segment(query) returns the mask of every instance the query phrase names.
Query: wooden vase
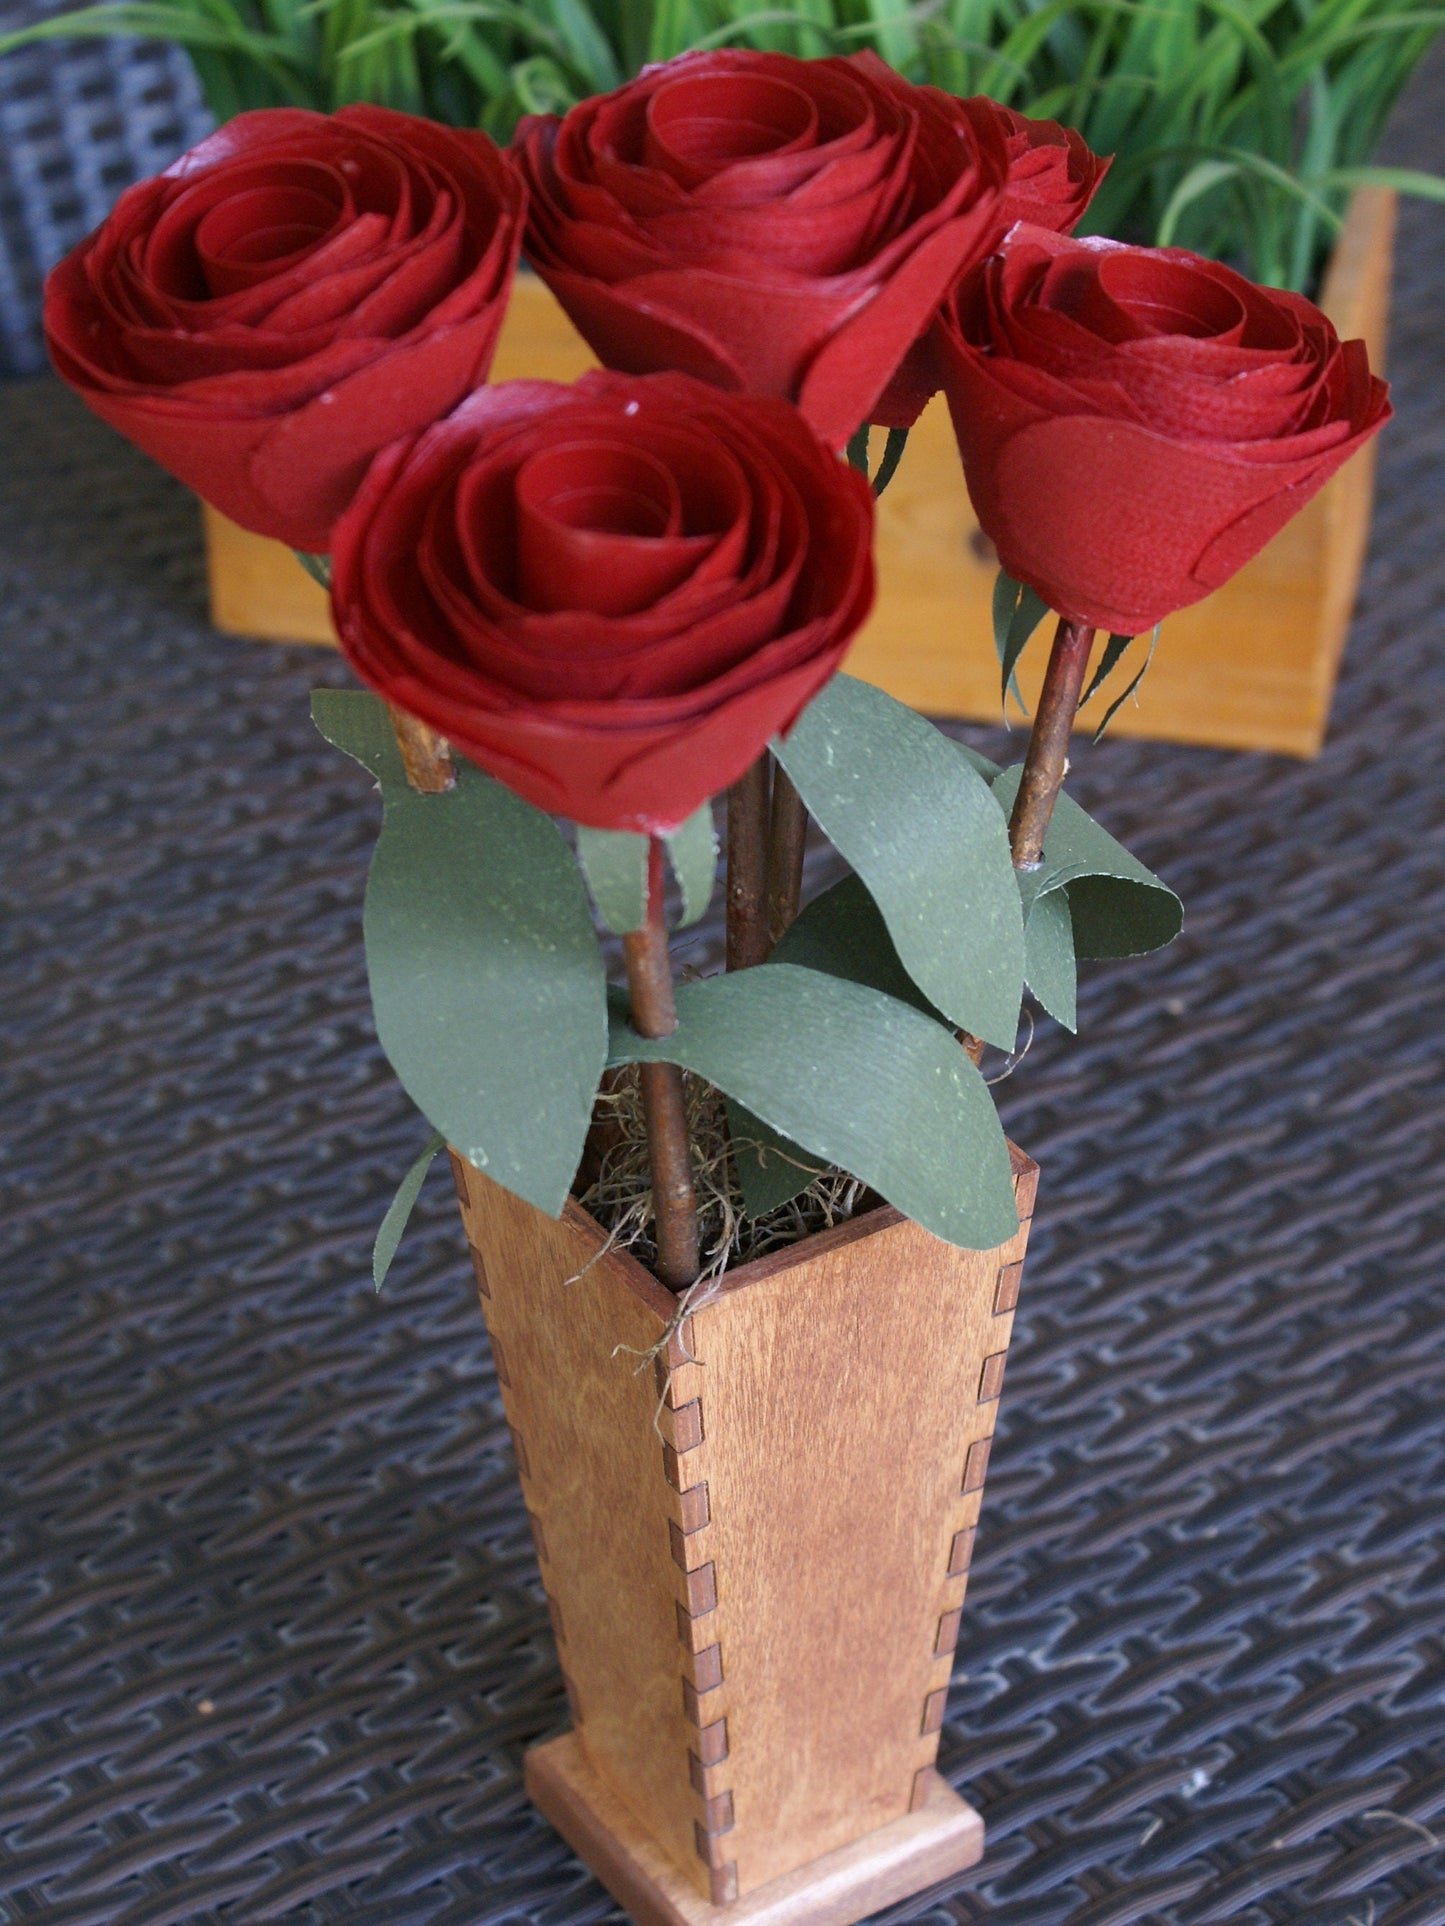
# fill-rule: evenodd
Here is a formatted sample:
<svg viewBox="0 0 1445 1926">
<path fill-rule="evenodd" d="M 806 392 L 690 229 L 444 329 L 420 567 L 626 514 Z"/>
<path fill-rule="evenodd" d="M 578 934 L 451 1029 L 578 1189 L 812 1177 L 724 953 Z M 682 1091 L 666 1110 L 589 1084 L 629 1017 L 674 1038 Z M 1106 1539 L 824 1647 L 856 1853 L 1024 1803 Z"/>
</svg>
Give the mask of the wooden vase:
<svg viewBox="0 0 1445 1926">
<path fill-rule="evenodd" d="M 1321 747 L 1364 558 L 1371 517 L 1375 448 L 1372 441 L 1235 577 L 1208 598 L 1168 618 L 1148 677 L 1110 725 L 1114 734 L 1312 755 Z M 843 666 L 926 714 L 998 722 L 1001 705 L 990 608 L 998 564 L 971 511 L 946 405 L 936 396 L 913 431 L 904 461 L 880 505 L 877 544 L 879 595 L 873 612 Z M 281 545 L 247 533 L 205 511 L 213 620 L 218 628 L 276 639 L 333 640 L 325 595 Z M 1369 186 L 1355 193 L 1319 301 L 1343 337 L 1364 337 L 1376 368 L 1383 366 L 1391 278 L 1396 200 L 1393 190 Z M 595 361 L 546 287 L 529 274 L 518 278 L 491 375 L 495 382 L 522 375 L 569 382 Z M 1048 651 L 1027 650 L 1018 670 L 1024 699 L 1033 710 Z M 1080 726 L 1094 729 L 1101 703 L 1086 709 Z"/>
<path fill-rule="evenodd" d="M 552 1221 L 452 1154 L 456 1184 L 565 1679 L 573 1730 L 528 1751 L 525 1782 L 534 1801 L 640 1926 L 697 1926 L 702 1920 L 844 1926 L 973 1864 L 983 1851 L 983 1823 L 933 1770 L 1037 1181 L 1036 1166 L 1012 1152 L 1020 1230 L 990 1253 L 957 1250 L 886 1207 L 724 1275 L 670 1332 L 679 1302 L 575 1204 Z"/>
</svg>

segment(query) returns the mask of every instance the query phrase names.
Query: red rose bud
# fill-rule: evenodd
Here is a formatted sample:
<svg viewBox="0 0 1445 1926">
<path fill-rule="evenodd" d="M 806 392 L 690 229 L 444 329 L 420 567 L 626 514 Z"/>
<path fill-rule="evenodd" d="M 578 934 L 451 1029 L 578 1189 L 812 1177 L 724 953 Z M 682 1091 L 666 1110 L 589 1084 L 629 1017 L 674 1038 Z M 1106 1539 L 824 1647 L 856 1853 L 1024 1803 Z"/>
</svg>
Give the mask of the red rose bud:
<svg viewBox="0 0 1445 1926">
<path fill-rule="evenodd" d="M 1003 135 L 1008 167 L 1007 185 L 998 210 L 998 241 L 1021 219 L 1061 232 L 1070 232 L 1082 217 L 1111 163 L 1093 154 L 1079 134 L 1052 121 L 1031 119 L 983 97 L 957 98 L 931 89 L 926 90 L 962 123 L 975 128 L 982 119 L 992 122 Z M 911 427 L 942 383 L 930 332 L 914 344 L 870 416 L 883 426 Z"/>
<path fill-rule="evenodd" d="M 661 833 L 736 780 L 832 675 L 873 600 L 873 498 L 864 480 L 830 453 L 791 406 L 769 398 L 733 397 L 682 375 L 631 377 L 596 370 L 571 388 L 526 380 L 484 389 L 423 434 L 382 453 L 334 535 L 333 609 L 344 653 L 361 679 L 538 807 L 593 827 Z"/>
<path fill-rule="evenodd" d="M 105 223 L 55 268 L 46 287 L 45 322 L 54 365 L 93 410 L 237 523 L 302 550 L 320 551 L 378 448 L 444 414 L 486 377 L 502 320 L 524 225 L 525 190 L 511 161 L 488 138 L 376 107 L 353 105 L 333 115 L 281 108 L 241 114 L 157 177 L 127 190 Z"/>
<path fill-rule="evenodd" d="M 1032 119 L 995 103 L 993 109 L 1005 126 L 1009 173 L 1002 214 L 1008 228 L 1021 219 L 1060 233 L 1071 233 L 1086 211 L 1111 164 L 1111 157 L 1096 156 L 1078 132 L 1055 121 Z"/>
<path fill-rule="evenodd" d="M 1341 342 L 1329 320 L 1303 296 L 1255 286 L 1229 268 L 1180 250 L 1136 248 L 1098 239 L 1072 240 L 1025 225 L 949 299 L 934 335 L 973 506 L 1007 573 L 1033 587 L 1055 611 L 1073 621 L 1119 633 L 1138 634 L 1219 586 L 1248 562 L 1390 416 L 1387 387 L 1371 373 L 1363 342 Z"/>
<path fill-rule="evenodd" d="M 1003 126 L 996 114 L 903 80 L 872 54 L 810 60 L 742 49 L 686 54 L 567 114 L 523 121 L 515 147 L 532 191 L 526 253 L 602 361 L 636 373 L 675 367 L 726 389 L 793 399 L 828 444 L 839 448 L 875 412 L 879 396 L 961 272 L 987 254 L 1004 232 L 999 208 L 1008 173 Z"/>
</svg>

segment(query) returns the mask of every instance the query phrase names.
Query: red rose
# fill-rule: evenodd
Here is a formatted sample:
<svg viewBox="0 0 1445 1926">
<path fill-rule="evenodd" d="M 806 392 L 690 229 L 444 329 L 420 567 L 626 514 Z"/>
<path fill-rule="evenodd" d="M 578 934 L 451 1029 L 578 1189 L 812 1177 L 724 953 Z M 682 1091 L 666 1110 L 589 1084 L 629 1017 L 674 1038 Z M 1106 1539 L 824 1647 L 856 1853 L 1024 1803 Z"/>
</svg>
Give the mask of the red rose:
<svg viewBox="0 0 1445 1926">
<path fill-rule="evenodd" d="M 1230 269 L 1181 250 L 1136 248 L 1098 239 L 1068 240 L 1040 228 L 1024 227 L 948 301 L 934 335 L 972 502 L 1008 573 L 1034 588 L 1057 613 L 1117 633 L 1138 634 L 1222 584 L 1258 551 L 1390 415 L 1386 385 L 1371 374 L 1363 342 L 1341 342 L 1329 320 L 1303 296 L 1255 286 Z"/>
<path fill-rule="evenodd" d="M 1003 135 L 1008 166 L 1007 185 L 998 210 L 998 241 L 1021 219 L 1061 232 L 1070 232 L 1083 215 L 1112 162 L 1094 155 L 1078 133 L 1053 121 L 1031 119 L 983 97 L 959 98 L 929 90 L 947 109 L 972 126 L 983 116 L 993 121 Z M 909 428 L 942 384 L 930 332 L 914 344 L 871 414 L 880 425 Z"/>
<path fill-rule="evenodd" d="M 809 60 L 742 49 L 686 54 L 567 114 L 523 121 L 516 148 L 532 192 L 527 255 L 604 363 L 636 372 L 676 368 L 728 389 L 794 399 L 825 441 L 838 448 L 872 412 L 880 394 L 960 273 L 987 253 L 1001 235 L 1000 200 L 1009 168 L 998 116 L 906 82 L 873 55 Z"/>
<path fill-rule="evenodd" d="M 377 449 L 446 412 L 485 378 L 501 323 L 524 224 L 525 190 L 511 161 L 488 138 L 375 107 L 354 105 L 331 116 L 289 108 L 241 114 L 156 178 L 127 190 L 106 222 L 55 268 L 46 287 L 46 329 L 54 365 L 91 408 L 233 520 L 303 550 L 320 551 Z"/>
<path fill-rule="evenodd" d="M 736 780 L 832 675 L 872 601 L 872 497 L 865 482 L 824 447 L 793 408 L 774 399 L 729 396 L 684 376 L 629 377 L 595 370 L 571 388 L 527 380 L 481 390 L 443 422 L 380 455 L 334 537 L 333 609 L 344 653 L 361 679 L 537 806 L 594 827 L 661 832 Z"/>
<path fill-rule="evenodd" d="M 996 103 L 993 109 L 1005 126 L 1009 172 L 1002 212 L 1007 228 L 1021 220 L 1061 233 L 1071 233 L 1084 214 L 1111 164 L 1111 158 L 1095 155 L 1078 132 L 1055 121 L 1032 119 Z"/>
</svg>

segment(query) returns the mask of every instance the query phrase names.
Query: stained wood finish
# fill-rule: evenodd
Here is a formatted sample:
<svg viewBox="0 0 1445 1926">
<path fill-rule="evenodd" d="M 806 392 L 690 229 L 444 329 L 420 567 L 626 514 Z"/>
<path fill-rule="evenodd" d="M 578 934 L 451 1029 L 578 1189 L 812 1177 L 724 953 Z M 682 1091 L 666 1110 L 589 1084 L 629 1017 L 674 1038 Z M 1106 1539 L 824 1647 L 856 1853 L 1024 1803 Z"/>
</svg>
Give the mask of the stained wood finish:
<svg viewBox="0 0 1445 1926">
<path fill-rule="evenodd" d="M 707 1901 L 683 1877 L 590 1766 L 577 1736 L 572 1733 L 528 1752 L 525 1783 L 534 1801 L 639 1926 L 799 1926 L 846 1926 L 977 1863 L 983 1852 L 983 1821 L 931 1770 L 924 1798 L 914 1812 L 723 1907 Z"/>
<path fill-rule="evenodd" d="M 453 1155 L 453 1169 L 510 1427 L 573 1714 L 597 1766 L 676 1858 L 692 1854 L 696 1803 L 685 1769 L 693 1732 L 684 1707 L 676 1609 L 681 1583 L 666 1530 L 673 1503 L 663 1476 L 661 1440 L 653 1425 L 658 1399 L 650 1368 L 636 1369 L 671 1318 L 675 1300 L 641 1268 L 614 1254 L 599 1257 L 604 1237 L 575 1205 L 557 1223 L 492 1183 Z"/>
<path fill-rule="evenodd" d="M 624 1253 L 603 1251 L 602 1234 L 575 1205 L 555 1224 L 454 1158 L 458 1188 L 559 1640 L 580 1743 L 590 1768 L 700 1895 L 724 1905 L 922 1808 L 929 1790 L 1038 1173 L 1015 1152 L 1020 1231 L 992 1253 L 959 1252 L 887 1209 L 728 1275 L 694 1311 L 651 1370 L 635 1366 L 664 1333 L 675 1300 Z"/>
<path fill-rule="evenodd" d="M 1110 724 L 1116 734 L 1314 755 L 1321 746 L 1368 538 L 1374 475 L 1374 444 L 1361 452 L 1253 563 L 1207 600 L 1170 618 L 1140 694 Z M 990 636 L 995 560 L 971 513 L 945 404 L 936 397 L 915 427 L 905 459 L 879 508 L 879 601 L 844 666 L 927 714 L 999 718 L 998 676 Z M 324 595 L 280 546 L 249 534 L 205 510 L 214 624 L 223 630 L 286 640 L 333 641 Z M 1392 190 L 1366 188 L 1355 195 L 1321 298 L 1342 336 L 1365 338 L 1376 366 L 1384 364 L 1396 201 Z M 544 286 L 529 275 L 518 280 L 492 376 L 499 380 L 525 375 L 569 382 L 594 360 Z M 1020 667 L 1021 685 L 1032 710 L 1047 651 L 1035 645 Z"/>
</svg>

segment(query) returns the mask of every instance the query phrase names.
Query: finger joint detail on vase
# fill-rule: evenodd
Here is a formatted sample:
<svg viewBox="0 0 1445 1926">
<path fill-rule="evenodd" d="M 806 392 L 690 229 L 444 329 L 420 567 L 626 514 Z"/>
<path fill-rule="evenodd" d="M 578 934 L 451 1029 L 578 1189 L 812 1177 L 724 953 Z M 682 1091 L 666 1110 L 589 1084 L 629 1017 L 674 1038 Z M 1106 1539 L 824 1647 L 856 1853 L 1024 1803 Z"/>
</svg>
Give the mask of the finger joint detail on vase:
<svg viewBox="0 0 1445 1926">
<path fill-rule="evenodd" d="M 923 1704 L 919 1730 L 925 1756 L 914 1773 L 909 1810 L 919 1811 L 927 1801 L 943 1724 L 979 1514 L 996 1421 L 1031 1220 L 1037 1173 L 1032 1168 L 1015 1174 L 1015 1195 L 1021 1217 L 1017 1237 L 1004 1248 L 992 1295 L 990 1342 L 974 1391 L 973 1433 L 965 1446 L 957 1500 L 944 1555 L 933 1651 L 933 1672 Z"/>
<path fill-rule="evenodd" d="M 697 1895 L 723 1905 L 915 1811 L 940 1790 L 934 1768 L 1016 1298 L 1036 1170 L 1018 1155 L 1019 1231 L 992 1253 L 959 1251 L 883 1209 L 800 1252 L 744 1268 L 672 1327 L 678 1303 L 573 1204 L 551 1220 L 466 1164 L 453 1169 L 576 1734 L 576 1751 Z"/>
<path fill-rule="evenodd" d="M 718 1587 L 716 1563 L 697 1550 L 712 1519 L 708 1483 L 696 1471 L 697 1455 L 706 1435 L 699 1369 L 693 1357 L 691 1319 L 685 1319 L 653 1363 L 659 1392 L 658 1427 L 662 1435 L 662 1470 L 670 1501 L 668 1532 L 672 1559 L 682 1578 L 676 1609 L 682 1661 L 681 1690 L 685 1716 L 696 1734 L 688 1756 L 689 1781 L 700 1805 L 693 1827 L 694 1849 L 706 1868 L 712 1903 L 724 1904 L 738 1898 L 738 1866 L 728 1850 L 728 1837 L 735 1824 L 733 1793 L 727 1786 L 729 1751 L 727 1718 L 716 1709 L 724 1677 L 722 1648 L 716 1634 Z"/>
</svg>

